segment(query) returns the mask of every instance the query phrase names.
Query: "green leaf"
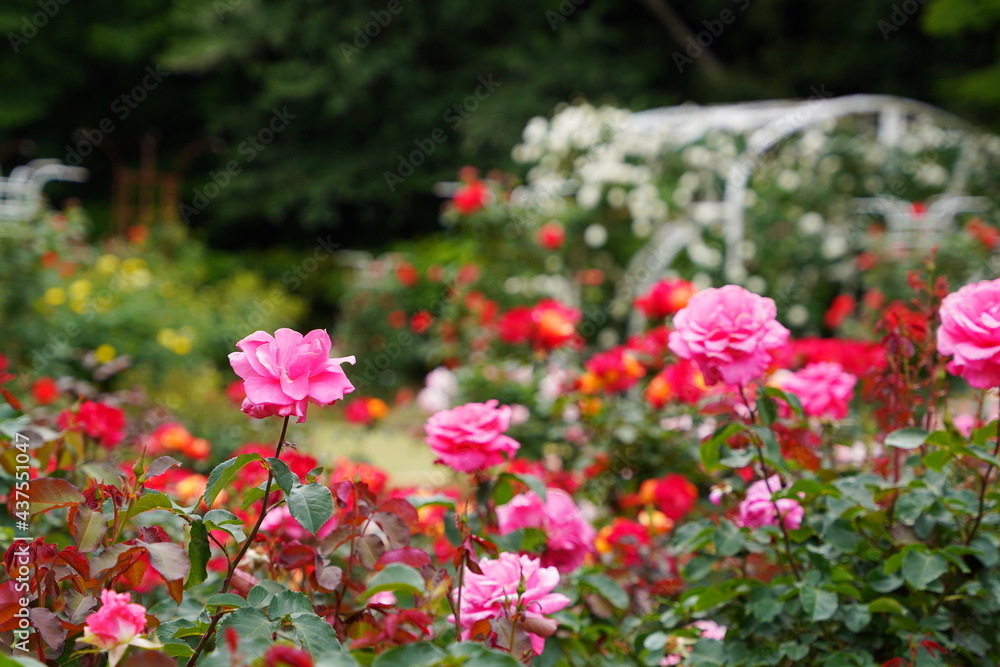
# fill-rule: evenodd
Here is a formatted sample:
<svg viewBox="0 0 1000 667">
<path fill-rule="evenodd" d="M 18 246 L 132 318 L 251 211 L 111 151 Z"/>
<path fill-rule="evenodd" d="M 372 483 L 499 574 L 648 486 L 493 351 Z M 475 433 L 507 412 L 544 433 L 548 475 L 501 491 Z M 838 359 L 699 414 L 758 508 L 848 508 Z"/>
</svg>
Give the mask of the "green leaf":
<svg viewBox="0 0 1000 667">
<path fill-rule="evenodd" d="M 745 534 L 730 521 L 722 520 L 713 535 L 713 542 L 718 556 L 732 556 L 738 553 L 742 550 L 745 543 Z"/>
<path fill-rule="evenodd" d="M 211 556 L 211 550 L 208 539 L 208 530 L 206 524 L 202 521 L 195 521 L 190 525 L 188 548 L 188 553 L 190 560 L 190 571 L 184 588 L 188 588 L 202 582 L 207 578 L 207 564 Z"/>
<path fill-rule="evenodd" d="M 871 619 L 871 613 L 868 606 L 863 604 L 849 604 L 844 606 L 845 614 L 845 624 L 849 630 L 856 633 L 860 631 L 870 623 Z"/>
<path fill-rule="evenodd" d="M 445 653 L 435 645 L 425 642 L 421 642 L 392 648 L 378 655 L 372 663 L 372 667 L 434 667 L 445 658 Z"/>
<path fill-rule="evenodd" d="M 543 502 L 547 499 L 546 492 L 546 488 L 544 482 L 540 479 L 532 475 L 504 472 L 498 477 L 498 481 L 508 478 L 514 479 L 524 484 L 540 498 Z"/>
<path fill-rule="evenodd" d="M 247 595 L 247 601 L 248 605 L 259 608 L 265 606 L 268 602 L 272 595 L 263 585 L 255 585 L 249 592 Z"/>
<path fill-rule="evenodd" d="M 289 590 L 283 590 L 275 595 L 271 600 L 268 606 L 268 616 L 273 620 L 279 620 L 289 614 L 306 612 L 314 615 L 313 606 L 309 598 L 301 592 Z"/>
<path fill-rule="evenodd" d="M 775 387 L 765 387 L 764 392 L 766 395 L 774 398 L 779 398 L 785 401 L 799 418 L 804 418 L 804 411 L 799 399 L 795 394 L 789 393 Z"/>
<path fill-rule="evenodd" d="M 152 462 L 139 481 L 144 481 L 162 474 L 171 467 L 180 466 L 180 462 L 169 456 L 161 456 Z"/>
<path fill-rule="evenodd" d="M 169 497 L 162 493 L 157 491 L 148 491 L 134 502 L 128 511 L 126 517 L 129 518 L 144 512 L 159 509 L 174 510 L 174 503 Z"/>
<path fill-rule="evenodd" d="M 825 621 L 832 617 L 838 607 L 838 599 L 836 594 L 825 590 L 806 585 L 800 590 L 799 595 L 805 613 L 809 615 L 812 622 Z"/>
<path fill-rule="evenodd" d="M 169 581 L 183 579 L 188 575 L 191 565 L 189 556 L 181 546 L 171 542 L 145 543 L 138 543 L 148 552 L 150 565 L 165 579 Z"/>
<path fill-rule="evenodd" d="M 94 551 L 99 547 L 107 532 L 107 519 L 103 513 L 93 510 L 83 502 L 77 505 L 77 511 L 73 523 L 73 534 L 78 550 L 83 553 L 89 553 Z"/>
<path fill-rule="evenodd" d="M 371 579 L 365 592 L 359 596 L 359 600 L 363 600 L 378 592 L 385 591 L 401 591 L 413 594 L 423 594 L 425 590 L 425 583 L 422 575 L 414 568 L 398 563 L 394 563 L 387 566 Z"/>
<path fill-rule="evenodd" d="M 914 428 L 899 429 L 888 434 L 885 439 L 885 445 L 906 450 L 916 449 L 926 443 L 928 434 L 925 430 Z"/>
<path fill-rule="evenodd" d="M 787 463 L 781 453 L 780 448 L 774 434 L 770 428 L 759 425 L 755 425 L 750 428 L 757 436 L 763 444 L 764 457 L 766 462 L 783 472 L 789 472 Z"/>
<path fill-rule="evenodd" d="M 948 562 L 938 554 L 932 554 L 912 548 L 903 559 L 902 572 L 904 578 L 909 585 L 918 590 L 923 590 L 932 582 L 948 571 Z"/>
<path fill-rule="evenodd" d="M 766 586 L 760 586 L 751 590 L 748 607 L 751 613 L 760 621 L 764 623 L 768 623 L 781 613 L 783 606 L 772 589 Z"/>
<path fill-rule="evenodd" d="M 211 530 L 221 530 L 230 534 L 239 542 L 245 541 L 246 536 L 243 530 L 243 521 L 227 510 L 215 509 L 205 513 L 203 520 L 207 528 Z"/>
<path fill-rule="evenodd" d="M 508 654 L 490 649 L 477 642 L 462 642 L 457 644 L 453 644 L 448 647 L 448 654 L 460 659 L 465 667 L 520 667 L 520 663 Z M 541 657 L 533 662 L 540 667 Z"/>
<path fill-rule="evenodd" d="M 219 625 L 219 636 L 224 637 L 227 628 L 232 627 L 237 633 L 241 639 L 268 638 L 277 630 L 280 624 L 269 619 L 263 611 L 252 607 L 247 607 L 235 611 L 224 616 Z"/>
<path fill-rule="evenodd" d="M 717 640 L 711 640 L 701 639 L 695 645 L 684 664 L 694 667 L 724 667 L 730 664 L 724 643 Z"/>
<path fill-rule="evenodd" d="M 292 489 L 300 484 L 300 482 L 296 474 L 292 472 L 286 463 L 275 457 L 269 457 L 265 459 L 273 474 L 275 480 L 278 485 L 286 495 L 290 493 Z"/>
<path fill-rule="evenodd" d="M 264 487 L 266 483 L 263 483 L 259 486 L 248 489 L 246 489 L 240 503 L 242 509 L 246 510 L 250 505 L 264 497 Z"/>
<path fill-rule="evenodd" d="M 880 597 L 870 602 L 868 606 L 869 613 L 888 613 L 898 615 L 906 615 L 907 611 L 897 599 L 885 597 Z"/>
<path fill-rule="evenodd" d="M 618 583 L 606 576 L 601 574 L 590 574 L 583 576 L 580 580 L 581 586 L 585 586 L 591 588 L 603 597 L 615 607 L 620 610 L 625 610 L 629 608 L 630 604 L 629 596 L 621 587 Z"/>
<path fill-rule="evenodd" d="M 287 504 L 292 517 L 305 529 L 315 535 L 318 531 L 332 516 L 334 509 L 332 494 L 327 487 L 317 482 L 294 487 L 287 495 Z"/>
<path fill-rule="evenodd" d="M 241 597 L 233 593 L 218 593 L 211 596 L 205 603 L 205 608 L 214 607 L 229 607 L 238 609 L 247 607 L 247 602 Z"/>
<path fill-rule="evenodd" d="M 702 442 L 699 448 L 700 457 L 705 470 L 710 473 L 720 468 L 720 450 L 722 446 L 729 438 L 738 433 L 745 431 L 747 427 L 743 424 L 737 423 L 730 423 L 717 429 L 711 437 Z"/>
<path fill-rule="evenodd" d="M 409 496 L 405 499 L 416 509 L 426 506 L 441 506 L 454 509 L 455 505 L 455 499 L 442 494 L 437 494 L 429 496 Z"/>
<path fill-rule="evenodd" d="M 300 642 L 305 650 L 312 655 L 318 657 L 334 652 L 339 652 L 341 648 L 336 632 L 330 624 L 311 609 L 307 612 L 293 613 L 291 617 L 291 623 Z"/>
<path fill-rule="evenodd" d="M 262 460 L 261 455 L 254 453 L 246 453 L 227 460 L 215 467 L 209 475 L 204 496 L 206 506 L 210 508 L 218 495 L 225 487 L 230 482 L 237 477 L 241 469 L 252 462 Z"/>
<path fill-rule="evenodd" d="M 941 472 L 954 455 L 950 452 L 945 450 L 936 450 L 923 457 L 922 461 L 925 466 L 937 472 Z"/>
</svg>

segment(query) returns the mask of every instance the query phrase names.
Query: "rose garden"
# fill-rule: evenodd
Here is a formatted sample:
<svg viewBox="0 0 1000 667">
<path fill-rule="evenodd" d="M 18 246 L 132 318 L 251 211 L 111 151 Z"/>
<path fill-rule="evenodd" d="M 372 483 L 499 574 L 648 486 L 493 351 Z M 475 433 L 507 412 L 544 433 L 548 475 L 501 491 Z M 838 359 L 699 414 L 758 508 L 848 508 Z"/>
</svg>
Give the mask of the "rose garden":
<svg viewBox="0 0 1000 667">
<path fill-rule="evenodd" d="M 886 158 L 855 126 L 838 125 L 780 144 L 747 180 L 745 239 L 736 244 L 715 218 L 682 228 L 675 216 L 698 219 L 736 161 L 737 137 L 709 132 L 669 153 L 609 137 L 622 111 L 582 105 L 531 122 L 515 152 L 528 177 L 463 168 L 441 213 L 447 235 L 433 243 L 413 242 L 355 267 L 328 328 L 302 327 L 306 303 L 295 291 L 339 280 L 336 246 L 320 238 L 316 250 L 291 260 L 281 284 L 239 265 L 213 276 L 204 248 L 177 222 L 131 226 L 123 237 L 94 238 L 82 208 L 42 214 L 30 242 L 3 244 L 3 277 L 21 281 L 3 295 L 4 331 L 0 341 L 0 487 L 6 507 L 0 592 L 1 665 L 290 667 L 728 665 L 907 667 L 1000 665 L 1000 287 L 991 258 L 1000 239 L 992 212 L 962 211 L 928 243 L 901 244 L 891 223 L 853 216 L 842 204 L 873 183 L 887 187 Z M 892 158 L 916 163 L 896 193 L 916 222 L 930 209 L 918 199 L 961 161 L 951 139 L 913 121 L 922 143 Z M 998 145 L 985 141 L 967 190 L 990 200 Z M 365 442 L 390 452 L 377 463 Z"/>
</svg>

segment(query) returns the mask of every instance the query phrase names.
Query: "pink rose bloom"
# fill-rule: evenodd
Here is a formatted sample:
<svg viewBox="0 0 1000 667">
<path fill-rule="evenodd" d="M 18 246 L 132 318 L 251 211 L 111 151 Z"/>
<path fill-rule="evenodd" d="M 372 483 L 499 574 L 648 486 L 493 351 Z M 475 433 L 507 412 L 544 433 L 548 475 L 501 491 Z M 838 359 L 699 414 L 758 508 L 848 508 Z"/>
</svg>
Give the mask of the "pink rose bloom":
<svg viewBox="0 0 1000 667">
<path fill-rule="evenodd" d="M 547 488 L 545 503 L 532 491 L 517 495 L 504 505 L 497 508 L 498 531 L 502 536 L 519 529 L 529 528 L 542 530 L 546 535 L 546 551 L 541 558 L 542 565 L 555 567 L 560 573 L 570 573 L 582 565 L 588 553 L 593 551 L 596 531 L 585 518 L 569 493 L 559 488 Z"/>
<path fill-rule="evenodd" d="M 675 330 L 669 334 L 669 349 L 679 357 L 695 361 L 701 370 L 707 384 L 712 385 L 721 381 L 728 384 L 744 386 L 761 377 L 771 362 L 770 350 L 781 348 L 788 341 L 789 331 L 776 321 L 776 307 L 772 299 L 759 296 L 739 286 L 729 285 L 720 288 L 710 288 L 694 294 L 687 306 L 678 312 L 673 319 Z"/>
<path fill-rule="evenodd" d="M 765 480 L 760 480 L 751 485 L 748 489 L 744 500 L 740 502 L 736 521 L 737 525 L 752 528 L 757 528 L 768 525 L 778 525 L 775 509 L 775 504 L 782 518 L 785 527 L 790 530 L 797 529 L 801 525 L 804 515 L 804 508 L 795 499 L 780 499 L 775 502 L 771 501 L 772 493 L 782 489 L 780 478 L 775 475 Z"/>
<path fill-rule="evenodd" d="M 340 367 L 344 362 L 355 364 L 355 357 L 329 358 L 331 340 L 324 330 L 313 330 L 304 336 L 290 329 L 284 328 L 276 331 L 274 337 L 260 330 L 238 342 L 237 347 L 242 351 L 229 354 L 231 366 L 244 381 L 245 397 L 241 410 L 255 418 L 274 416 L 296 416 L 298 424 L 305 421 L 309 401 L 319 405 L 327 405 L 341 399 L 355 389 Z"/>
<path fill-rule="evenodd" d="M 465 569 L 461 600 L 462 640 L 472 639 L 471 629 L 478 621 L 503 618 L 512 619 L 517 618 L 517 631 L 527 632 L 533 652 L 539 656 L 544 650 L 545 640 L 556 628 L 555 622 L 544 617 L 568 606 L 571 601 L 564 595 L 552 592 L 560 580 L 559 572 L 553 567 L 541 567 L 539 561 L 528 556 L 504 552 L 495 559 L 484 558 L 477 563 L 484 574 L 477 574 Z M 526 621 L 532 630 L 549 631 L 544 635 L 530 631 L 525 627 Z"/>
<path fill-rule="evenodd" d="M 948 366 L 949 372 L 962 377 L 974 388 L 991 388 L 1000 385 L 1000 279 L 990 281 L 983 281 L 967 285 L 944 298 L 939 312 L 941 324 L 937 331 L 937 347 L 940 354 L 954 356 Z"/>
<path fill-rule="evenodd" d="M 976 427 L 977 423 L 976 417 L 970 414 L 962 414 L 954 417 L 953 424 L 960 434 L 964 437 L 969 438 Z"/>
<path fill-rule="evenodd" d="M 717 640 L 720 641 L 724 640 L 727 630 L 727 626 L 722 626 L 715 622 L 710 620 L 698 620 L 691 625 L 701 630 L 703 639 Z"/>
<path fill-rule="evenodd" d="M 442 463 L 460 472 L 477 472 L 504 462 L 504 454 L 510 459 L 521 445 L 504 433 L 510 425 L 511 410 L 509 406 L 498 406 L 498 400 L 491 400 L 485 403 L 470 403 L 448 410 L 438 412 L 430 417 L 425 425 L 426 436 L 425 441 L 439 458 L 437 462 Z"/>
<path fill-rule="evenodd" d="M 150 641 L 140 636 L 146 631 L 146 609 L 140 604 L 131 603 L 130 595 L 117 593 L 104 589 L 101 593 L 102 607 L 85 619 L 84 634 L 80 641 L 108 653 L 108 665 L 114 667 L 121 659 L 130 645 L 147 649 L 162 649 L 162 645 Z"/>
<path fill-rule="evenodd" d="M 810 364 L 798 371 L 790 374 L 781 381 L 781 388 L 796 395 L 800 399 L 805 415 L 831 419 L 842 419 L 847 416 L 849 405 L 857 379 L 853 374 L 847 373 L 839 363 L 831 362 L 819 362 Z"/>
<path fill-rule="evenodd" d="M 118 646 L 128 644 L 131 640 L 145 632 L 146 626 L 146 609 L 140 604 L 131 603 L 130 595 L 117 593 L 104 589 L 101 593 L 102 607 L 87 617 L 84 630 L 86 636 L 92 638 L 91 644 L 102 650 L 108 650 Z"/>
</svg>

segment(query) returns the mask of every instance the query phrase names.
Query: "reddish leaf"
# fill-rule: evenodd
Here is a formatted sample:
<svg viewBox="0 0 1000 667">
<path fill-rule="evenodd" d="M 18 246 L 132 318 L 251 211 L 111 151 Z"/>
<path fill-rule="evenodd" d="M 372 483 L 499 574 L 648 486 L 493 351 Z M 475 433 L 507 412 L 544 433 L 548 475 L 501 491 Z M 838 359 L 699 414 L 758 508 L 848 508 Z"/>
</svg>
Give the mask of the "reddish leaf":
<svg viewBox="0 0 1000 667">
<path fill-rule="evenodd" d="M 161 526 L 145 526 L 140 529 L 138 541 L 150 544 L 163 543 L 168 543 L 172 542 L 171 538 Z"/>
<path fill-rule="evenodd" d="M 29 482 L 30 510 L 32 514 L 44 513 L 53 509 L 71 506 L 84 501 L 84 497 L 79 489 L 65 480 L 54 478 L 39 478 Z"/>
<path fill-rule="evenodd" d="M 275 562 L 277 566 L 283 569 L 289 570 L 313 564 L 317 553 L 315 549 L 306 545 L 298 544 L 291 544 L 282 548 Z"/>
<path fill-rule="evenodd" d="M 378 560 L 373 567 L 377 570 L 381 570 L 388 565 L 392 563 L 401 563 L 418 569 L 431 562 L 430 556 L 424 551 L 418 548 L 412 547 L 405 547 L 385 552 Z"/>
<path fill-rule="evenodd" d="M 419 522 L 418 514 L 414 506 L 402 498 L 392 498 L 382 503 L 379 507 L 379 512 L 389 512 L 398 516 L 412 529 L 418 526 Z"/>
<path fill-rule="evenodd" d="M 322 558 L 317 555 L 314 570 L 310 575 L 310 581 L 314 587 L 325 592 L 331 592 L 337 588 L 342 582 L 343 572 L 340 567 L 324 563 Z"/>
<path fill-rule="evenodd" d="M 23 411 L 23 407 L 19 400 L 15 397 L 7 390 L 3 388 L 0 388 L 0 393 L 2 393 L 8 403 L 13 407 L 19 411 Z"/>
<path fill-rule="evenodd" d="M 181 463 L 172 457 L 166 456 L 161 456 L 151 463 L 145 474 L 145 479 L 149 479 L 162 474 L 172 467 L 181 465 Z"/>
<path fill-rule="evenodd" d="M 37 607 L 30 610 L 32 625 L 37 628 L 44 642 L 55 652 L 61 652 L 62 646 L 66 638 L 67 632 L 59 618 L 51 610 L 41 607 Z"/>
<path fill-rule="evenodd" d="M 409 545 L 411 536 L 410 528 L 404 520 L 396 514 L 388 512 L 379 511 L 374 514 L 373 518 L 375 522 L 384 532 L 388 538 L 390 547 L 396 549 Z"/>
<path fill-rule="evenodd" d="M 86 503 L 81 503 L 70 509 L 68 520 L 70 531 L 79 550 L 84 553 L 94 552 L 101 544 L 107 532 L 107 519 L 102 512 L 92 510 Z"/>
<path fill-rule="evenodd" d="M 176 667 L 177 661 L 160 651 L 146 650 L 139 650 L 131 654 L 125 661 L 121 663 L 121 667 Z"/>
<path fill-rule="evenodd" d="M 183 596 L 184 579 L 176 579 L 174 580 L 166 580 L 166 586 L 171 597 L 177 604 L 181 603 Z"/>
<path fill-rule="evenodd" d="M 0 632 L 10 631 L 18 628 L 19 623 L 18 619 L 15 615 L 23 608 L 21 601 L 23 597 L 26 598 L 26 593 L 14 591 L 17 584 L 14 580 L 9 580 L 0 584 Z"/>
<path fill-rule="evenodd" d="M 186 577 L 190 569 L 190 562 L 188 554 L 181 546 L 170 542 L 159 542 L 155 543 L 139 543 L 148 552 L 150 565 L 167 581 L 182 580 Z"/>
<path fill-rule="evenodd" d="M 359 538 L 356 543 L 356 548 L 360 561 L 365 568 L 372 568 L 385 551 L 385 546 L 381 538 L 377 535 L 371 534 Z"/>
</svg>

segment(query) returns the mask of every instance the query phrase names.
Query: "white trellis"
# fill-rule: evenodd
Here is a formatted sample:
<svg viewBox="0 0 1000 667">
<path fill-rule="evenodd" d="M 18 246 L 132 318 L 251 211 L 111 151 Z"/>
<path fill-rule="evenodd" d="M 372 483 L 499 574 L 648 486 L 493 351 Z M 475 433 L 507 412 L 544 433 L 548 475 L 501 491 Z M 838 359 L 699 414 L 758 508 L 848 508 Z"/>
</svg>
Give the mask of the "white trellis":
<svg viewBox="0 0 1000 667">
<path fill-rule="evenodd" d="M 84 168 L 65 165 L 57 160 L 35 160 L 25 165 L 15 167 L 8 177 L 0 177 L 0 223 L 9 223 L 1 226 L 10 227 L 12 223 L 24 223 L 32 220 L 43 210 L 45 203 L 43 190 L 46 184 L 53 181 L 85 182 L 89 172 Z"/>
</svg>

